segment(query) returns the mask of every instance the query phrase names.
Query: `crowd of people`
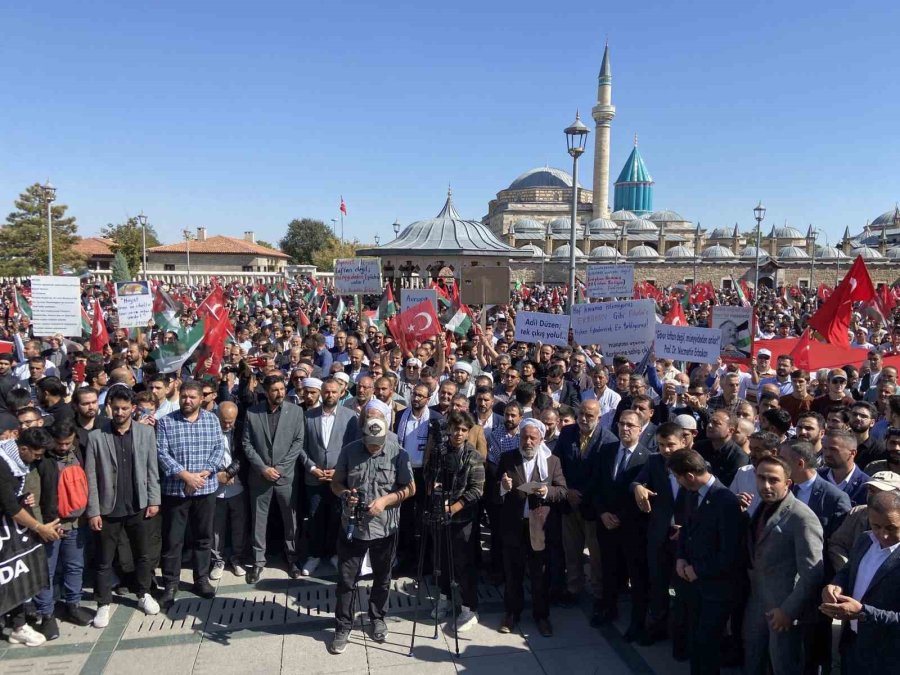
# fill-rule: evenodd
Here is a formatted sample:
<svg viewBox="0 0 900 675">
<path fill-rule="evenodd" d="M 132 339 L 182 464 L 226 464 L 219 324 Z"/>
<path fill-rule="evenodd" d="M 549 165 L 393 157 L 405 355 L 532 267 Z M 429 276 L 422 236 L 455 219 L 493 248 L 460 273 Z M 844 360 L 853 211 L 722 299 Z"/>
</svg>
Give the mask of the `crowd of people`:
<svg viewBox="0 0 900 675">
<path fill-rule="evenodd" d="M 404 353 L 365 303 L 336 315 L 301 281 L 276 299 L 252 300 L 251 289 L 229 286 L 226 305 L 234 327 L 218 371 L 196 376 L 199 354 L 174 372 L 160 372 L 150 353 L 175 336 L 155 327 L 135 332 L 118 328 L 114 300 L 104 286 L 85 286 L 85 308 L 99 298 L 111 339 L 94 353 L 81 340 L 34 335 L 27 317 L 9 310 L 0 372 L 0 514 L 45 542 L 47 584 L 6 614 L 10 642 L 36 646 L 60 636 L 60 621 L 105 628 L 116 596 L 132 593 L 147 616 L 166 611 L 177 601 L 183 564 L 192 568 L 194 594 L 210 599 L 226 573 L 256 584 L 281 552 L 290 578 L 336 574 L 337 598 L 332 654 L 344 652 L 354 620 L 353 593 L 365 559 L 373 577 L 367 610 L 373 640 L 385 641 L 390 578 L 435 574 L 440 591 L 430 615 L 461 634 L 478 623 L 478 575 L 503 588 L 502 633 L 517 631 L 527 604 L 540 635 L 552 636 L 552 608 L 590 601 L 592 626 L 611 625 L 628 597 L 627 641 L 646 646 L 669 640 L 673 659 L 690 663 L 691 673 L 716 673 L 725 664 L 757 673 L 831 673 L 836 652 L 846 673 L 900 664 L 900 398 L 897 369 L 882 362 L 900 346 L 900 327 L 884 329 L 862 310 L 851 321 L 854 343 L 870 350 L 866 364 L 807 373 L 788 355 L 763 349 L 747 363 L 691 364 L 655 359 L 636 364 L 594 346 L 517 343 L 514 314 L 522 310 L 559 311 L 559 294 L 545 287 L 514 290 L 508 306 L 485 309 L 464 336 L 447 331 Z M 776 291 L 758 298 L 759 333 L 797 335 L 816 306 L 814 295 L 792 299 Z M 177 288 L 183 324 L 196 319 L 191 307 L 209 288 Z M 713 300 L 688 306 L 688 321 L 702 326 Z M 430 527 L 438 527 L 454 545 L 426 551 Z M 831 644 L 834 620 L 844 622 L 839 645 Z M 738 304 L 738 292 L 729 290 L 714 301 Z M 85 587 L 92 589 L 96 612 L 82 604 Z M 530 604 L 524 595 L 524 577 L 530 577 Z"/>
</svg>

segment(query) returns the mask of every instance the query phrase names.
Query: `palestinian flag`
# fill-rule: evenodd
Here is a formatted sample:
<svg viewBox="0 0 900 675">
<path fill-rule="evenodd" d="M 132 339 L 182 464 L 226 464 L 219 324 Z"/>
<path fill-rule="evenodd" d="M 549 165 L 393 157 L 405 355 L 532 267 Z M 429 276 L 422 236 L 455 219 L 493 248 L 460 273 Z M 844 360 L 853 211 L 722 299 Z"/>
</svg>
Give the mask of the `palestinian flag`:
<svg viewBox="0 0 900 675">
<path fill-rule="evenodd" d="M 732 283 L 732 287 L 736 290 L 741 306 L 745 306 L 745 307 L 750 305 L 748 298 L 747 298 L 741 285 L 735 282 L 734 277 L 730 276 Z"/>
<path fill-rule="evenodd" d="M 316 304 L 317 298 L 323 294 L 321 283 L 317 283 L 310 288 L 310 290 L 305 297 L 305 299 L 308 305 L 313 306 Z"/>
<path fill-rule="evenodd" d="M 90 337 L 92 330 L 92 322 L 91 318 L 87 312 L 83 305 L 81 307 L 81 319 L 82 337 Z"/>
<path fill-rule="evenodd" d="M 382 322 L 391 317 L 397 313 L 397 304 L 394 297 L 391 284 L 388 282 L 385 286 L 384 296 L 378 306 L 378 320 Z"/>
<path fill-rule="evenodd" d="M 339 296 L 337 306 L 335 310 L 335 317 L 339 320 L 341 319 L 346 311 L 346 306 L 342 296 Z"/>
<path fill-rule="evenodd" d="M 164 332 L 180 330 L 180 322 L 177 317 L 177 308 L 176 301 L 166 292 L 161 287 L 157 287 L 154 292 L 152 310 L 154 323 Z"/>
<path fill-rule="evenodd" d="M 30 303 L 24 294 L 17 290 L 15 295 L 16 311 L 22 316 L 26 316 L 31 320 L 33 317 L 32 309 Z"/>
<path fill-rule="evenodd" d="M 246 310 L 247 306 L 247 301 L 246 297 L 242 294 L 238 296 L 238 297 L 235 303 L 235 310 L 239 312 Z"/>
<path fill-rule="evenodd" d="M 467 306 L 462 305 L 446 324 L 446 329 L 460 336 L 465 336 L 469 331 L 473 324 L 471 313 Z"/>
<path fill-rule="evenodd" d="M 308 317 L 301 307 L 298 316 L 298 322 L 300 327 L 305 329 L 310 325 L 310 321 Z"/>
<path fill-rule="evenodd" d="M 205 319 L 188 328 L 178 328 L 177 333 L 177 339 L 175 343 L 161 344 L 151 353 L 151 358 L 155 360 L 159 372 L 163 373 L 180 372 L 182 368 L 203 341 L 205 334 Z"/>
</svg>

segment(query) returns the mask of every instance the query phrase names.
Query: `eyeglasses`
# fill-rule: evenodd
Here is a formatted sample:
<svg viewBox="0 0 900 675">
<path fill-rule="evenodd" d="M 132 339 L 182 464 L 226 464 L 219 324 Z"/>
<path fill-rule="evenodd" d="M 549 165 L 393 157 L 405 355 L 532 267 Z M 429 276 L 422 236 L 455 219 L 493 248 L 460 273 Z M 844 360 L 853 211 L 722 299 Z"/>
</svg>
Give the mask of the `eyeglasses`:
<svg viewBox="0 0 900 675">
<path fill-rule="evenodd" d="M 847 380 L 843 378 L 833 378 L 829 381 L 833 384 L 844 384 L 848 381 Z"/>
<path fill-rule="evenodd" d="M 211 391 L 207 392 L 202 392 L 202 395 L 205 397 L 211 396 L 215 394 L 215 392 Z"/>
<path fill-rule="evenodd" d="M 632 424 L 624 422 L 619 422 L 619 427 L 625 429 L 636 429 L 640 427 L 636 424 Z"/>
</svg>

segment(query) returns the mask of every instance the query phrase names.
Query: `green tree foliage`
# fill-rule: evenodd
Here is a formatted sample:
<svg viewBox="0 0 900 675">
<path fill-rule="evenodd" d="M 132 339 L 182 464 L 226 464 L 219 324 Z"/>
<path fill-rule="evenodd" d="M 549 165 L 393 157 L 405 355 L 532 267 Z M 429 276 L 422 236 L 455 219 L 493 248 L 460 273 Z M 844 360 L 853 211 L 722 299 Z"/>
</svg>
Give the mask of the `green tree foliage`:
<svg viewBox="0 0 900 675">
<path fill-rule="evenodd" d="M 362 245 L 356 240 L 350 242 L 346 241 L 342 242 L 331 236 L 330 240 L 326 246 L 313 254 L 313 263 L 319 271 L 330 272 L 334 271 L 334 260 L 340 258 L 351 258 L 356 256 L 356 251 Z"/>
<path fill-rule="evenodd" d="M 111 269 L 112 276 L 112 280 L 116 282 L 121 282 L 130 281 L 132 278 L 132 274 L 128 263 L 122 251 L 118 250 L 115 254 Z"/>
<path fill-rule="evenodd" d="M 314 264 L 314 255 L 331 244 L 335 239 L 331 232 L 323 221 L 308 218 L 304 218 L 299 220 L 295 219 L 289 223 L 285 237 L 280 240 L 279 244 L 281 251 L 290 256 L 293 264 Z"/>
<path fill-rule="evenodd" d="M 256 243 L 257 244 L 270 249 L 277 250 L 275 246 L 272 244 L 264 240 L 258 239 L 257 238 Z"/>
<path fill-rule="evenodd" d="M 101 235 L 114 243 L 110 246 L 115 253 L 122 253 L 130 270 L 140 270 L 143 257 L 143 234 L 141 226 L 136 218 L 129 218 L 123 224 L 109 224 L 101 229 Z M 146 229 L 146 243 L 147 249 L 161 244 L 152 225 L 147 224 Z"/>
<path fill-rule="evenodd" d="M 35 183 L 22 192 L 14 203 L 16 209 L 6 217 L 6 223 L 0 230 L 0 276 L 28 276 L 48 269 L 47 204 L 40 184 Z M 56 273 L 63 267 L 75 268 L 83 263 L 83 257 L 73 248 L 78 241 L 76 218 L 66 216 L 67 206 L 54 201 L 51 208 L 52 214 L 54 265 Z"/>
</svg>

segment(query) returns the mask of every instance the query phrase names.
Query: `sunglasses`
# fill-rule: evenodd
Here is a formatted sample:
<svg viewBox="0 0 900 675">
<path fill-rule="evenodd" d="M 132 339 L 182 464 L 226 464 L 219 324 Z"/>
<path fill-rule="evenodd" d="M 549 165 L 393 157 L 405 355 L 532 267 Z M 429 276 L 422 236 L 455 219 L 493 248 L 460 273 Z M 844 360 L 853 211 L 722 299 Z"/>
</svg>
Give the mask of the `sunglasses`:
<svg viewBox="0 0 900 675">
<path fill-rule="evenodd" d="M 829 381 L 833 384 L 844 384 L 848 381 L 847 380 L 843 378 L 833 378 Z"/>
</svg>

